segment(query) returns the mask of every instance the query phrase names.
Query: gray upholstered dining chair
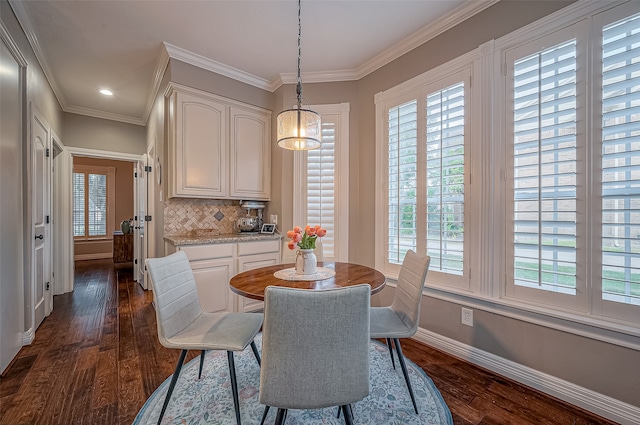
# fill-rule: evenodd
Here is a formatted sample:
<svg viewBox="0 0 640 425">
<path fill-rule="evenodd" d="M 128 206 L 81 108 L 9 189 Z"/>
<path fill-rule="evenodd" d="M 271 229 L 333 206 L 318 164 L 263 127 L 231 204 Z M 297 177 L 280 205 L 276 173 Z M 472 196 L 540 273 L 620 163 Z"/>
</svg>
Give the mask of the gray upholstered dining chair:
<svg viewBox="0 0 640 425">
<path fill-rule="evenodd" d="M 398 278 L 394 298 L 392 304 L 386 307 L 372 307 L 370 314 L 371 321 L 370 330 L 371 338 L 385 338 L 389 349 L 394 369 L 395 365 L 393 357 L 392 339 L 397 354 L 416 414 L 418 413 L 417 407 L 407 370 L 399 339 L 413 336 L 417 331 L 420 313 L 421 298 L 430 262 L 430 257 L 418 255 L 410 249 L 405 255 Z"/>
<path fill-rule="evenodd" d="M 270 407 L 277 407 L 276 424 L 283 424 L 288 409 L 316 409 L 340 405 L 348 425 L 354 422 L 348 405 L 364 398 L 369 394 L 369 334 L 370 286 L 365 284 L 345 288 L 322 290 L 306 290 L 269 286 L 265 292 L 265 317 L 263 330 L 259 401 L 266 406 L 262 419 L 263 423 Z"/>
<path fill-rule="evenodd" d="M 206 350 L 227 350 L 231 383 L 237 424 L 241 425 L 234 359 L 233 351 L 242 351 L 250 344 L 259 366 L 260 358 L 254 340 L 262 325 L 264 315 L 253 313 L 208 313 L 203 311 L 200 305 L 194 276 L 187 257 L 183 251 L 179 251 L 174 254 L 161 258 L 147 259 L 145 263 L 151 278 L 156 314 L 158 335 L 160 342 L 164 347 L 182 349 L 180 357 L 167 392 L 158 422 L 160 424 L 170 399 L 188 350 L 201 350 L 200 374 L 202 370 L 202 362 Z"/>
</svg>

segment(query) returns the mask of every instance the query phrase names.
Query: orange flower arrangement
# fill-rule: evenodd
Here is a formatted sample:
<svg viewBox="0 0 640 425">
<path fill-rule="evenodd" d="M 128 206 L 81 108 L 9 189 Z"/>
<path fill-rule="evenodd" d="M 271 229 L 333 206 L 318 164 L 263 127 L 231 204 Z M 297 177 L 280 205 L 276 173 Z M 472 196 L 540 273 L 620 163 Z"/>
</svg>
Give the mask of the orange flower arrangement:
<svg viewBox="0 0 640 425">
<path fill-rule="evenodd" d="M 300 249 L 315 249 L 317 238 L 325 236 L 327 232 L 325 229 L 318 225 L 312 227 L 307 225 L 303 231 L 301 227 L 295 225 L 294 229 L 287 232 L 287 237 L 291 239 L 288 243 L 288 248 L 294 251 L 296 243 Z"/>
</svg>

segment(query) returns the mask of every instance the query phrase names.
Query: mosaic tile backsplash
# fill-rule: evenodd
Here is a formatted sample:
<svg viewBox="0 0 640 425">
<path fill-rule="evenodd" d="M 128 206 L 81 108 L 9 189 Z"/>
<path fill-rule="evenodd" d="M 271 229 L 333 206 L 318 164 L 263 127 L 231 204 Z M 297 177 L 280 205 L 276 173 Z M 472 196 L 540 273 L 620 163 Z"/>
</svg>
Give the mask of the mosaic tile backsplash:
<svg viewBox="0 0 640 425">
<path fill-rule="evenodd" d="M 239 201 L 223 200 L 195 199 L 172 198 L 165 201 L 164 212 L 164 234 L 167 236 L 196 235 L 199 233 L 209 233 L 214 235 L 235 233 L 234 224 L 239 216 L 244 215 L 245 211 L 239 206 Z"/>
</svg>

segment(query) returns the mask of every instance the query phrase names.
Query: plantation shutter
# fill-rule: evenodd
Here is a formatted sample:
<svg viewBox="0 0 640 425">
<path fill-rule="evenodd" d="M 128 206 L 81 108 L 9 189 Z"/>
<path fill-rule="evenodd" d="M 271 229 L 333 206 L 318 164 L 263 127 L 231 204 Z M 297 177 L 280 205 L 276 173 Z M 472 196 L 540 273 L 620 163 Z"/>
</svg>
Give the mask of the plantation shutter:
<svg viewBox="0 0 640 425">
<path fill-rule="evenodd" d="M 431 269 L 459 275 L 463 275 L 464 219 L 464 168 L 465 116 L 464 81 L 428 95 L 426 105 L 427 133 L 426 153 L 427 211 L 426 223 L 427 229 L 427 253 L 431 258 Z"/>
<path fill-rule="evenodd" d="M 577 118 L 576 111 L 576 40 L 572 39 L 514 61 L 513 66 L 513 239 L 514 248 L 513 263 L 514 285 L 567 294 L 576 294 L 576 272 L 577 210 L 576 137 Z"/>
<path fill-rule="evenodd" d="M 82 238 L 97 237 L 107 237 L 108 213 L 107 184 L 108 178 L 107 174 L 86 172 L 73 172 L 73 225 L 74 237 Z"/>
<path fill-rule="evenodd" d="M 335 189 L 335 140 L 336 124 L 332 122 L 327 122 L 323 120 L 321 129 L 322 133 L 322 144 L 320 148 L 307 151 L 307 223 L 312 226 L 319 225 L 327 230 L 327 234 L 322 239 L 323 256 L 333 258 L 335 255 Z"/>
<path fill-rule="evenodd" d="M 602 299 L 621 303 L 640 305 L 640 96 L 640 17 L 636 16 L 604 26 L 602 36 L 602 103 L 602 271 Z"/>
<path fill-rule="evenodd" d="M 73 236 L 76 237 L 85 235 L 85 173 L 73 173 L 73 174 Z"/>
<path fill-rule="evenodd" d="M 418 101 L 414 100 L 399 106 L 390 108 L 388 112 L 388 205 L 388 237 L 387 246 L 388 250 L 387 259 L 391 264 L 401 264 L 407 251 L 411 249 L 416 250 L 417 234 L 416 224 L 417 216 L 417 105 Z"/>
</svg>

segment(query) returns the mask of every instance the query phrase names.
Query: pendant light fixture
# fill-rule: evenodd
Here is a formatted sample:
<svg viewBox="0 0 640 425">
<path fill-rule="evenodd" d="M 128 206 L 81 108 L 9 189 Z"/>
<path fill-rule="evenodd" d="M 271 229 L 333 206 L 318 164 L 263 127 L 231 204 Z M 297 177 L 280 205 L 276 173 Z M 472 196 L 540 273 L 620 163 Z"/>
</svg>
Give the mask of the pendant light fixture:
<svg viewBox="0 0 640 425">
<path fill-rule="evenodd" d="M 301 61 L 301 0 L 298 0 L 298 50 L 296 99 L 291 102 L 296 104 L 290 108 L 279 113 L 277 117 L 277 142 L 279 147 L 291 150 L 310 150 L 319 148 L 321 145 L 321 119 L 319 114 L 309 109 L 308 102 L 306 108 L 303 107 L 302 84 L 300 65 Z"/>
</svg>

